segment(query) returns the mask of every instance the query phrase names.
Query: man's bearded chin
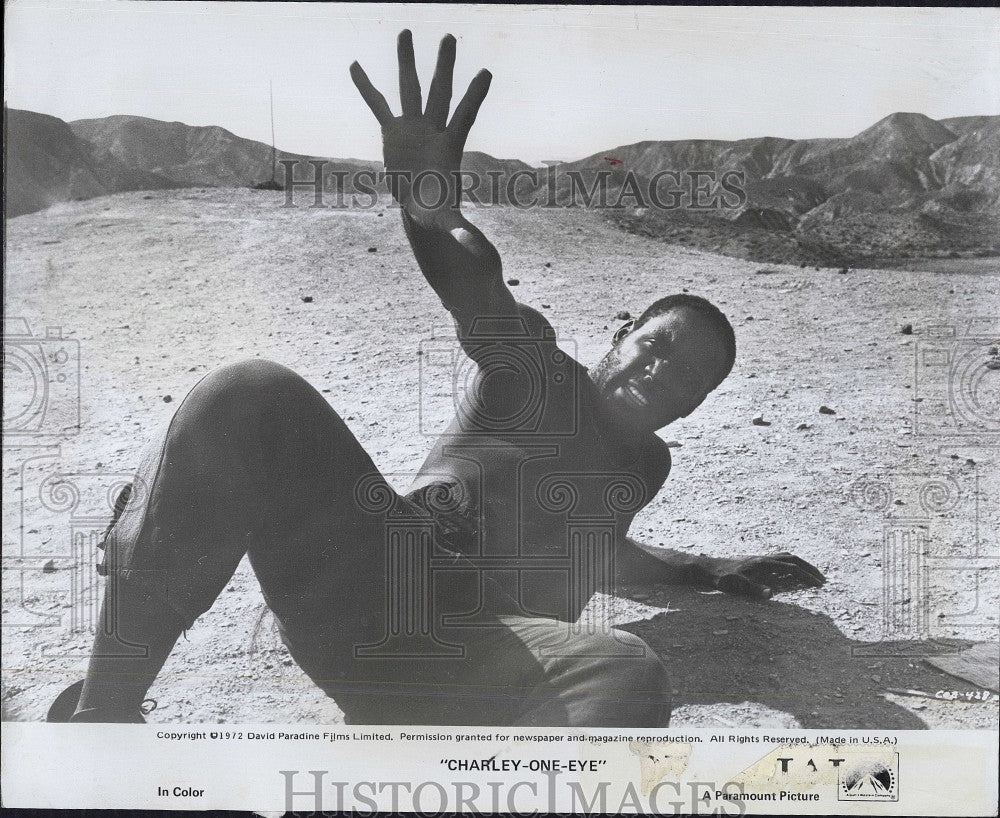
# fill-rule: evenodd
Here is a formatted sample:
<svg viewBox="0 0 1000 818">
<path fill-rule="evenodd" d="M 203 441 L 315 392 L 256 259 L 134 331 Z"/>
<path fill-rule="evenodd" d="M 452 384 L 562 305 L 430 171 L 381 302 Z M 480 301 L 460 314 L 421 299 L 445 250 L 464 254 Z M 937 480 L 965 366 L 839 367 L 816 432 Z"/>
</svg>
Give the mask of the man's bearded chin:
<svg viewBox="0 0 1000 818">
<path fill-rule="evenodd" d="M 619 347 L 613 346 L 597 364 L 590 369 L 590 377 L 597 387 L 601 397 L 605 401 L 610 398 L 616 388 L 621 385 L 622 377 Z"/>
</svg>

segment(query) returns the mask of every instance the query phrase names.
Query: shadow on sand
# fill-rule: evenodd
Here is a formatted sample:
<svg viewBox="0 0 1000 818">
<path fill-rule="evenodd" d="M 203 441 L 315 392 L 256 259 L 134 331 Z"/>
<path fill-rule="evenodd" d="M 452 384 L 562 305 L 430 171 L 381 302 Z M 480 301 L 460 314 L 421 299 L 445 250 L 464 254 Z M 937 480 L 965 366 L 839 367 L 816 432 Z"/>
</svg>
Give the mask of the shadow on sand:
<svg viewBox="0 0 1000 818">
<path fill-rule="evenodd" d="M 926 729 L 926 725 L 917 715 L 884 697 L 890 688 L 920 690 L 933 696 L 940 689 L 971 690 L 975 688 L 923 664 L 923 656 L 954 652 L 970 644 L 962 641 L 874 643 L 847 639 L 830 618 L 781 601 L 758 602 L 719 594 L 705 594 L 689 588 L 668 587 L 643 602 L 652 606 L 669 600 L 669 610 L 650 619 L 615 626 L 640 636 L 659 654 L 673 676 L 674 705 L 753 702 L 793 715 L 802 727 L 853 729 Z M 623 597 L 633 596 L 628 589 L 620 589 Z"/>
</svg>

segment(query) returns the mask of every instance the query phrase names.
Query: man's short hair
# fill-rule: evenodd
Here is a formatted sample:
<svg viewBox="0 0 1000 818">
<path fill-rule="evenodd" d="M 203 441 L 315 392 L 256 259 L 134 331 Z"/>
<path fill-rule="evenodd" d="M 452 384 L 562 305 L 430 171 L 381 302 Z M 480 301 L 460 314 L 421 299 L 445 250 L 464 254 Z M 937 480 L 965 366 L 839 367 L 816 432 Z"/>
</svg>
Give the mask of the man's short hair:
<svg viewBox="0 0 1000 818">
<path fill-rule="evenodd" d="M 667 296 L 654 302 L 636 320 L 632 330 L 637 329 L 650 319 L 674 309 L 687 308 L 697 311 L 709 319 L 723 340 L 726 356 L 726 363 L 724 369 L 711 386 L 712 391 L 728 376 L 734 364 L 736 355 L 736 346 L 734 329 L 726 316 L 719 308 L 703 297 L 686 293 L 680 293 Z"/>
</svg>

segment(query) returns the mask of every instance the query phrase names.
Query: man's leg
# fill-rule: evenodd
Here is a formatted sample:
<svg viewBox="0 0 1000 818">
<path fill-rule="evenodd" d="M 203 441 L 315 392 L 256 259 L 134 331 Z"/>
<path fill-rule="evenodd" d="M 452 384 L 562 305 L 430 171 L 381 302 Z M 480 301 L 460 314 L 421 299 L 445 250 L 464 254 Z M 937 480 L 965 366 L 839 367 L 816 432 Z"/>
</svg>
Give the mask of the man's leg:
<svg viewBox="0 0 1000 818">
<path fill-rule="evenodd" d="M 512 630 L 529 650 L 536 654 L 543 679 L 531 690 L 515 723 L 522 726 L 570 726 L 647 728 L 668 726 L 671 709 L 669 677 L 663 662 L 642 639 L 623 630 L 601 635 L 572 633 L 575 626 L 543 620 L 507 617 Z M 635 655 L 622 655 L 623 645 L 633 649 Z"/>
<path fill-rule="evenodd" d="M 291 370 L 259 359 L 223 367 L 201 380 L 178 407 L 162 445 L 155 448 L 141 470 L 128 504 L 107 540 L 108 582 L 99 632 L 78 707 L 77 719 L 116 720 L 132 718 L 182 631 L 213 604 L 247 551 L 266 598 L 287 636 L 305 632 L 326 635 L 329 662 L 350 654 L 344 647 L 377 631 L 378 623 L 366 621 L 384 586 L 382 550 L 385 520 L 358 509 L 354 488 L 365 476 L 379 483 L 368 489 L 397 498 L 348 428 L 320 394 Z M 332 675 L 328 665 L 311 671 Z"/>
<path fill-rule="evenodd" d="M 666 668 L 649 646 L 633 634 L 617 631 L 612 635 L 573 633 L 574 625 L 550 619 L 500 615 L 490 626 L 460 629 L 442 628 L 442 637 L 464 644 L 464 657 L 426 661 L 401 658 L 380 663 L 370 659 L 358 664 L 367 666 L 367 683 L 346 685 L 341 693 L 333 694 L 351 722 L 423 725 L 489 725 L 611 727 L 666 727 L 670 714 L 670 690 Z M 623 643 L 631 647 L 635 655 L 621 656 Z"/>
</svg>

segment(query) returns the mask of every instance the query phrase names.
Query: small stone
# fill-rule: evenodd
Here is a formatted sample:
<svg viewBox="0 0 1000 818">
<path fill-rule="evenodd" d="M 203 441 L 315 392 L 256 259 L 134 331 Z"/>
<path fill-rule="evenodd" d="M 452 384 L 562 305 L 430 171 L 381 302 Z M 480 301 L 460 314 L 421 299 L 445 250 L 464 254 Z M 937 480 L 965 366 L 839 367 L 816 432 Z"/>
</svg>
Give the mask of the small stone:
<svg viewBox="0 0 1000 818">
<path fill-rule="evenodd" d="M 540 306 L 545 309 L 546 309 L 550 308 L 550 304 L 546 303 L 542 303 Z"/>
<path fill-rule="evenodd" d="M 669 448 L 681 448 L 683 444 L 677 440 L 669 440 L 664 444 Z"/>
<path fill-rule="evenodd" d="M 164 395 L 162 399 L 164 403 L 169 403 L 173 401 L 172 396 L 168 394 L 169 395 Z"/>
<path fill-rule="evenodd" d="M 54 561 L 50 559 L 43 565 L 42 570 L 43 573 L 53 573 L 57 570 L 55 566 Z"/>
<path fill-rule="evenodd" d="M 543 266 L 547 268 L 551 268 L 552 264 L 553 263 L 546 261 Z"/>
<path fill-rule="evenodd" d="M 900 329 L 901 334 L 908 335 L 913 335 L 913 328 L 912 324 L 908 323 L 904 325 Z"/>
<path fill-rule="evenodd" d="M 820 414 L 829 415 L 837 415 L 836 411 L 829 407 L 825 405 L 821 405 L 818 410 Z"/>
<path fill-rule="evenodd" d="M 507 284 L 510 286 L 518 286 L 520 283 L 519 279 L 513 278 L 507 280 Z"/>
<path fill-rule="evenodd" d="M 996 356 L 1000 355 L 1000 348 L 999 350 L 997 346 L 991 346 L 988 354 L 992 356 Z"/>
<path fill-rule="evenodd" d="M 377 247 L 373 246 L 367 248 L 367 252 L 372 253 L 376 253 L 377 251 Z"/>
<path fill-rule="evenodd" d="M 987 361 L 985 365 L 987 369 L 994 370 L 1000 370 L 1000 359 L 994 358 Z"/>
<path fill-rule="evenodd" d="M 758 414 L 752 418 L 752 424 L 758 426 L 770 426 L 771 424 L 769 421 L 765 420 L 762 414 Z"/>
<path fill-rule="evenodd" d="M 626 310 L 618 311 L 615 316 L 616 320 L 630 320 L 631 316 L 630 312 Z"/>
<path fill-rule="evenodd" d="M 799 431 L 807 430 L 811 428 L 808 423 L 803 422 L 796 425 L 796 430 Z"/>
<path fill-rule="evenodd" d="M 967 458 L 966 461 L 966 465 L 970 466 L 974 466 L 976 465 L 976 461 L 972 458 Z"/>
<path fill-rule="evenodd" d="M 748 322 L 753 321 L 754 321 L 754 316 L 750 315 L 747 315 L 744 320 Z"/>
<path fill-rule="evenodd" d="M 900 506 L 905 505 L 905 501 L 901 499 L 896 499 L 894 502 L 895 505 Z"/>
<path fill-rule="evenodd" d="M 312 303 L 313 301 L 313 297 L 311 296 L 306 295 L 301 297 L 302 302 L 307 303 Z"/>
</svg>

